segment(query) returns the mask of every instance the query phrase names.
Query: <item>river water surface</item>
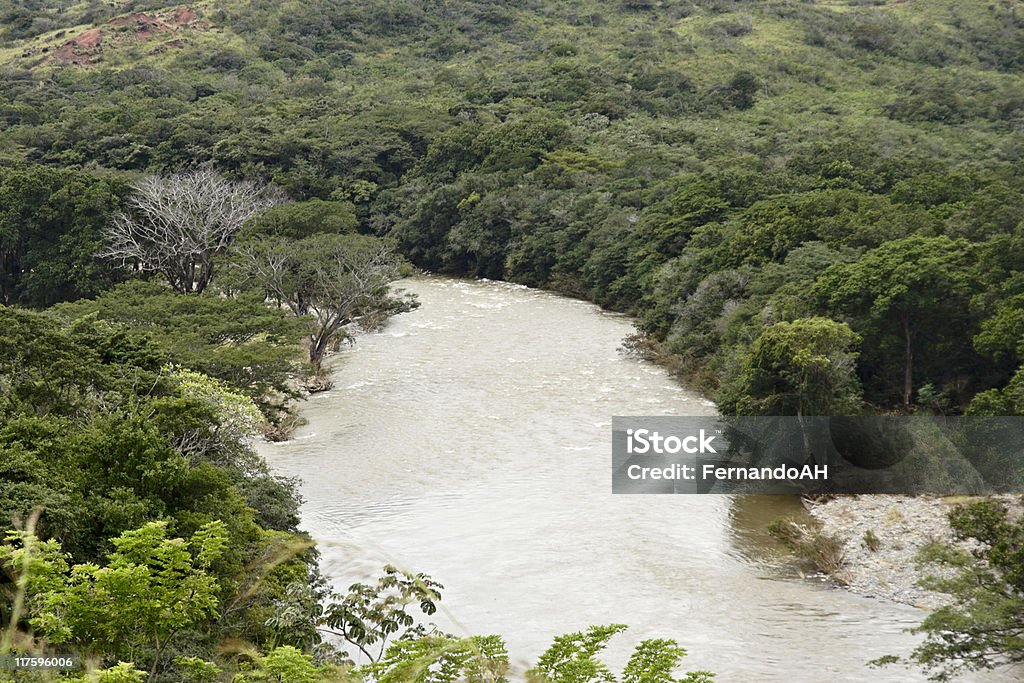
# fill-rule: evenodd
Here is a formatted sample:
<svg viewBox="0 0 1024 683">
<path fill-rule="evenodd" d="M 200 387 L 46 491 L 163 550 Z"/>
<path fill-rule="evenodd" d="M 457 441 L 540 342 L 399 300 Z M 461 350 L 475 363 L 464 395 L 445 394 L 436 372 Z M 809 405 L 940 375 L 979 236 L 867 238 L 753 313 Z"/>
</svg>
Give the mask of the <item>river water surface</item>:
<svg viewBox="0 0 1024 683">
<path fill-rule="evenodd" d="M 618 351 L 631 322 L 586 303 L 504 283 L 417 277 L 399 283 L 420 297 L 420 309 L 394 318 L 381 333 L 366 335 L 333 358 L 334 390 L 313 396 L 300 409 L 309 422 L 289 442 L 259 446 L 278 473 L 302 478 L 303 525 L 319 543 L 324 570 L 339 590 L 373 576 L 385 562 L 428 574 L 446 586 L 437 620 L 444 629 L 467 634 L 502 634 L 520 671 L 558 635 L 594 624 L 627 623 L 631 629 L 615 638 L 606 660 L 620 667 L 635 642 L 648 637 L 675 637 L 689 652 L 685 667 L 715 670 L 720 682 L 788 681 L 801 682 L 924 680 L 918 673 L 900 668 L 868 669 L 866 661 L 888 653 L 906 654 L 917 641 L 903 631 L 924 616 L 920 611 L 863 598 L 794 577 L 775 563 L 764 525 L 796 505 L 787 498 L 611 494 L 611 418 L 615 415 L 713 414 L 713 406 L 672 381 L 663 370 Z"/>
</svg>

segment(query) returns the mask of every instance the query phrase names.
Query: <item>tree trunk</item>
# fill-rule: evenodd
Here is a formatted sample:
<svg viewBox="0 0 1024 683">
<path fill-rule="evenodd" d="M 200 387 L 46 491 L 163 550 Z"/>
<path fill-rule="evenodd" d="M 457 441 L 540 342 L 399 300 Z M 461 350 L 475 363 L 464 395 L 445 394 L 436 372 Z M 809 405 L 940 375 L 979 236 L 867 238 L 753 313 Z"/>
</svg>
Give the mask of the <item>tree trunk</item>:
<svg viewBox="0 0 1024 683">
<path fill-rule="evenodd" d="M 909 320 L 909 313 L 905 312 L 901 315 L 905 346 L 905 360 L 903 390 L 903 408 L 909 409 L 911 402 L 913 379 L 912 380 L 913 364 L 912 339 Z"/>
<path fill-rule="evenodd" d="M 309 346 L 309 361 L 316 375 L 319 375 L 321 367 L 323 352 L 320 344 L 311 338 Z"/>
<path fill-rule="evenodd" d="M 154 636 L 154 640 L 155 648 L 154 658 L 151 669 L 150 674 L 150 678 L 155 677 L 158 670 L 161 651 L 162 647 L 159 640 L 159 636 Z"/>
<path fill-rule="evenodd" d="M 205 265 L 200 268 L 194 289 L 195 293 L 202 293 L 206 288 L 211 278 L 210 270 L 208 270 L 208 266 Z"/>
<path fill-rule="evenodd" d="M 314 370 L 315 374 L 319 375 L 321 369 L 322 359 L 325 354 L 328 342 L 330 341 L 331 335 L 322 330 L 319 334 L 310 337 L 309 350 L 309 360 Z"/>
</svg>

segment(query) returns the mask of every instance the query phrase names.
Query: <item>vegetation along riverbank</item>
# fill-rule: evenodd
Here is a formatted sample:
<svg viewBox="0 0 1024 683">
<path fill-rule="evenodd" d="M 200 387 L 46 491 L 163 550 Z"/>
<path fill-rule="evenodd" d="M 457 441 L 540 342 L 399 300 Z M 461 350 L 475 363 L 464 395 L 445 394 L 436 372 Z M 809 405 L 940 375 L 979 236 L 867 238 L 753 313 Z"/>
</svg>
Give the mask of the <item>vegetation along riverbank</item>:
<svg viewBox="0 0 1024 683">
<path fill-rule="evenodd" d="M 386 572 L 383 582 L 331 597 L 318 570 L 316 550 L 299 529 L 296 483 L 277 478 L 248 445 L 252 435 L 288 433 L 298 377 L 320 377 L 323 358 L 356 326 L 372 327 L 417 305 L 388 285 L 411 268 L 543 287 L 638 316 L 637 341 L 731 415 L 848 414 L 1024 414 L 1024 16 L 1013 0 L 756 0 L 624 0 L 563 3 L 549 0 L 311 0 L 298 5 L 257 0 L 206 0 L 189 5 L 158 0 L 0 0 L 0 518 L 10 534 L 0 553 L 0 651 L 75 651 L 109 681 L 159 681 L 368 679 L 381 681 L 503 675 L 502 643 L 416 631 L 411 613 L 430 613 L 437 598 L 426 578 Z M 954 508 L 952 530 L 975 541 L 975 557 L 934 549 L 954 566 L 954 602 L 928 616 L 918 664 L 987 669 L 1023 659 L 1021 522 L 992 502 Z M 594 655 L 620 628 L 612 624 L 559 640 L 537 663 L 534 675 L 551 681 L 603 676 Z M 684 655 L 672 641 L 644 641 L 623 680 L 663 680 Z M 325 642 L 329 630 L 355 651 L 371 647 L 379 663 L 355 674 Z M 917 501 L 900 501 L 903 517 L 930 528 Z M 455 674 L 425 673 L 412 664 L 440 660 Z M 387 602 L 390 590 L 415 604 Z"/>
</svg>

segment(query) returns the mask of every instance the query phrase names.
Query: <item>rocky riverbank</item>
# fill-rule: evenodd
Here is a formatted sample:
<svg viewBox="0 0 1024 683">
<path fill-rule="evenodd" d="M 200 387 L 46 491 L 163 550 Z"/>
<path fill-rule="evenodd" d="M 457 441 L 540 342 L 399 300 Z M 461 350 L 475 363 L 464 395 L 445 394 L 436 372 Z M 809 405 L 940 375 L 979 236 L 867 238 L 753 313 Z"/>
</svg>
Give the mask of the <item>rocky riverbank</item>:
<svg viewBox="0 0 1024 683">
<path fill-rule="evenodd" d="M 809 513 L 822 524 L 822 533 L 842 539 L 843 545 L 843 566 L 835 575 L 836 580 L 853 592 L 867 596 L 925 608 L 933 608 L 943 603 L 945 596 L 921 588 L 916 584 L 924 575 L 937 573 L 934 566 L 920 566 L 915 560 L 920 549 L 930 543 L 955 543 L 946 515 L 952 506 L 964 500 L 957 499 L 884 495 L 865 496 L 841 496 L 812 506 Z"/>
</svg>

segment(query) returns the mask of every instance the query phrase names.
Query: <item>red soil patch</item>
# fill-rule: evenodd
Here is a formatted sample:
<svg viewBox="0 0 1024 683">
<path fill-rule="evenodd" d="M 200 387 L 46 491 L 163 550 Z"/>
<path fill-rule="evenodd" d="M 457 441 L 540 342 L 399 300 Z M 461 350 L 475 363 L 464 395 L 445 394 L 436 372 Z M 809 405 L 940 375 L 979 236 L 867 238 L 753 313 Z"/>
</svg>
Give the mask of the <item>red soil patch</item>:
<svg viewBox="0 0 1024 683">
<path fill-rule="evenodd" d="M 95 62 L 97 53 L 102 43 L 104 35 L 102 30 L 98 28 L 93 28 L 82 33 L 63 44 L 50 55 L 50 59 L 61 63 L 88 66 Z"/>
<path fill-rule="evenodd" d="M 198 16 L 195 11 L 190 8 L 180 7 L 173 10 L 168 20 L 168 23 L 174 26 L 185 26 L 193 24 L 198 18 Z"/>
<path fill-rule="evenodd" d="M 188 28 L 201 30 L 206 28 L 205 24 L 198 22 L 198 15 L 193 9 L 186 7 L 179 7 L 157 14 L 134 13 L 109 20 L 105 27 L 90 29 L 63 44 L 50 55 L 51 60 L 58 63 L 85 66 L 93 64 L 100 59 L 104 42 L 122 42 L 129 39 L 138 42 L 147 42 L 163 34 L 178 34 L 183 29 Z M 166 42 L 165 46 L 176 48 L 183 46 L 184 42 L 180 37 Z"/>
<path fill-rule="evenodd" d="M 103 32 L 99 29 L 90 29 L 68 42 L 81 50 L 89 50 L 96 49 L 101 44 Z"/>
<path fill-rule="evenodd" d="M 148 15 L 144 13 L 136 13 L 115 18 L 108 21 L 108 26 L 114 27 L 118 27 L 134 25 L 144 25 L 150 23 L 155 23 L 159 21 L 155 16 Z"/>
</svg>

